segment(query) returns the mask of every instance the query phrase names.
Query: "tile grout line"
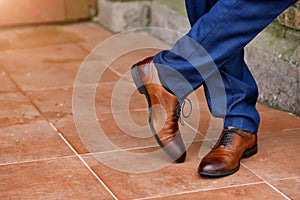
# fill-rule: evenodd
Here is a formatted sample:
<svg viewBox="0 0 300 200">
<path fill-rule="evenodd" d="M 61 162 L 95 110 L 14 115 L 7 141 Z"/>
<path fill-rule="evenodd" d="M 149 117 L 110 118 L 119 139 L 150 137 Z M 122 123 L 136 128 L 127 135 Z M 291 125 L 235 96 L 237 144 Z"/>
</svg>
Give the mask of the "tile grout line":
<svg viewBox="0 0 300 200">
<path fill-rule="evenodd" d="M 114 73 L 121 78 L 125 78 L 127 81 L 126 77 L 122 77 L 124 76 L 116 70 L 110 67 L 107 68 L 110 70 Z M 125 74 L 126 74 L 126 73 L 125 72 Z M 129 81 L 129 83 L 130 83 L 130 82 Z"/>
<path fill-rule="evenodd" d="M 296 176 L 294 177 L 285 178 L 273 179 L 273 181 L 281 181 L 295 179 L 300 179 L 300 176 Z"/>
<path fill-rule="evenodd" d="M 252 170 L 247 166 L 243 163 L 240 164 L 242 165 L 251 172 L 259 178 L 266 184 L 282 196 L 286 199 L 288 200 L 292 200 L 291 199 L 277 188 L 263 178 Z M 295 128 L 297 129 L 288 129 L 282 131 L 285 131 L 297 130 L 300 128 Z M 198 132 L 197 130 L 193 128 L 189 123 L 188 125 L 189 127 Z M 205 135 L 204 137 L 204 140 L 207 139 L 211 142 L 210 140 L 212 139 L 208 139 Z M 200 134 L 202 135 L 201 132 Z M 290 178 L 285 178 L 288 179 Z M 280 180 L 282 179 L 277 179 Z"/>
<path fill-rule="evenodd" d="M 263 178 L 248 167 L 245 164 L 241 163 L 241 165 L 242 165 L 251 172 L 255 175 L 262 180 L 264 181 L 262 182 L 266 184 L 270 187 L 286 199 L 288 200 L 292 200 L 291 199 L 277 188 Z M 189 124 L 187 123 L 188 126 L 195 131 L 199 132 L 195 129 Z M 210 139 L 209 139 L 205 136 L 204 135 L 204 140 L 207 139 L 210 141 Z M 288 131 L 292 130 L 296 130 L 294 129 L 287 129 Z M 201 133 L 198 134 L 202 135 Z M 298 128 L 295 129 L 298 130 Z M 290 178 L 285 178 L 288 179 Z M 282 179 L 277 179 L 280 180 Z M 283 131 L 285 131 L 284 129 Z M 140 200 L 142 200 L 141 198 Z M 150 198 L 151 200 L 151 197 Z"/>
<path fill-rule="evenodd" d="M 186 123 L 188 127 L 189 127 L 193 130 L 198 134 L 204 138 L 200 140 L 207 141 L 209 141 L 211 145 L 215 145 L 214 141 L 213 143 L 212 140 L 217 139 L 218 139 L 218 137 L 214 138 L 209 138 L 205 135 L 204 135 L 196 129 L 191 125 L 188 123 Z"/>
<path fill-rule="evenodd" d="M 292 200 L 291 199 L 277 188 L 263 178 L 252 170 L 247 166 L 243 163 L 240 164 L 242 165 L 251 172 L 259 178 L 266 184 L 282 196 L 286 199 L 288 200 Z M 193 128 L 189 123 L 188 125 L 189 127 L 193 129 L 193 130 L 198 132 L 197 130 Z M 210 139 L 209 139 L 205 136 L 204 135 L 204 140 L 207 139 L 210 141 Z M 287 129 L 288 131 L 295 130 L 295 129 Z M 297 131 L 299 129 L 297 128 L 296 128 Z M 202 135 L 201 132 L 200 134 Z M 289 179 L 288 177 L 287 179 Z"/>
<path fill-rule="evenodd" d="M 126 151 L 139 150 L 153 148 L 157 147 L 161 148 L 160 147 L 158 144 L 155 144 L 151 145 L 138 147 L 124 148 L 126 149 L 112 150 L 99 152 L 95 152 L 85 153 L 81 155 L 91 155 L 96 154 L 94 155 L 105 154 L 115 153 L 117 152 Z M 198 139 L 191 141 L 192 140 L 184 142 L 184 144 L 194 143 L 195 142 L 200 142 L 204 140 L 201 139 Z"/>
<path fill-rule="evenodd" d="M 60 132 L 59 133 L 55 126 L 51 123 L 49 123 L 52 128 L 56 131 L 61 138 L 75 154 L 77 158 L 81 159 L 80 160 L 85 166 L 92 174 L 98 181 L 107 191 L 115 200 L 119 200 L 118 199 L 115 195 L 108 187 L 100 178 L 92 169 L 84 160 L 72 146 Z"/>
<path fill-rule="evenodd" d="M 300 128 L 294 128 L 290 129 L 283 129 L 282 131 L 286 132 L 289 131 L 293 131 L 300 130 Z M 300 118 L 299 117 L 299 119 L 300 119 Z"/>
<path fill-rule="evenodd" d="M 17 89 L 30 103 L 38 112 L 41 116 L 42 117 L 48 122 L 49 122 L 45 115 L 44 114 L 32 100 L 27 96 L 25 90 L 24 92 L 17 82 L 11 77 L 12 76 L 8 73 L 7 73 L 6 69 L 2 69 L 5 73 L 9 80 L 14 84 Z"/>
<path fill-rule="evenodd" d="M 0 164 L 0 168 L 1 167 L 9 165 L 14 165 L 23 164 L 37 162 L 50 161 L 63 158 L 72 158 L 77 156 L 75 155 L 71 155 L 67 156 L 68 155 L 64 156 L 61 156 L 49 158 L 35 159 L 36 160 L 24 161 L 18 162 L 4 163 Z"/>
<path fill-rule="evenodd" d="M 224 189 L 228 189 L 237 187 L 241 187 L 253 185 L 263 184 L 265 182 L 261 181 L 260 182 L 256 182 L 241 184 L 227 186 L 221 187 L 215 187 L 203 189 L 187 191 L 182 192 L 178 193 L 175 193 L 167 196 L 165 195 L 159 195 L 150 197 L 146 197 L 135 199 L 136 200 L 144 200 L 158 198 L 166 197 L 171 196 L 182 195 L 186 194 L 202 192 L 218 190 Z"/>
<path fill-rule="evenodd" d="M 105 188 L 116 200 L 117 198 L 103 182 L 97 175 L 90 167 L 74 149 L 64 137 L 61 133 L 59 133 L 52 123 L 50 123 L 51 127 L 56 129 L 56 130 L 59 135 L 69 147 L 84 164 L 88 169 L 97 179 Z M 10 76 L 8 73 L 6 73 L 10 80 L 14 83 L 17 88 L 29 101 L 38 111 L 41 115 L 42 116 L 48 121 L 47 119 L 35 104 L 29 99 L 25 93 L 19 86 Z M 262 178 L 257 174 L 253 172 L 253 171 L 243 164 L 241 165 L 243 165 L 249 170 L 253 173 L 260 178 L 268 185 L 274 190 L 280 194 L 287 199 L 291 199 L 288 197 L 283 193 L 271 184 Z M 190 124 L 189 127 L 193 128 Z M 33 161 L 29 161 L 27 162 L 31 162 Z M 12 163 L 10 164 L 14 164 L 16 163 Z M 51 157 L 49 160 L 52 159 Z M 6 72 L 5 69 L 4 72 Z M 196 130 L 195 130 L 195 131 L 199 132 Z M 201 132 L 200 134 L 202 135 Z M 288 130 L 290 130 L 289 128 Z M 54 157 L 53 159 L 55 159 Z"/>
<path fill-rule="evenodd" d="M 275 191 L 285 198 L 285 199 L 290 200 L 291 200 L 291 199 L 277 188 L 270 183 L 261 176 L 260 175 L 256 173 L 246 165 L 243 163 L 240 164 L 247 169 L 259 178 L 266 184 L 270 187 Z"/>
<path fill-rule="evenodd" d="M 186 125 L 198 134 L 202 136 L 203 138 L 203 140 L 207 140 L 208 138 L 207 139 L 206 135 L 204 135 L 195 128 L 189 123 L 188 122 L 184 122 L 185 124 Z"/>
<path fill-rule="evenodd" d="M 110 70 L 118 76 L 121 78 L 118 80 L 121 80 L 122 78 L 125 79 L 126 82 L 130 85 L 135 87 L 135 85 L 132 81 L 131 79 L 127 79 L 126 76 L 127 73 L 131 71 L 130 70 L 128 71 L 124 74 L 122 74 L 113 68 L 109 65 L 108 68 Z"/>
</svg>

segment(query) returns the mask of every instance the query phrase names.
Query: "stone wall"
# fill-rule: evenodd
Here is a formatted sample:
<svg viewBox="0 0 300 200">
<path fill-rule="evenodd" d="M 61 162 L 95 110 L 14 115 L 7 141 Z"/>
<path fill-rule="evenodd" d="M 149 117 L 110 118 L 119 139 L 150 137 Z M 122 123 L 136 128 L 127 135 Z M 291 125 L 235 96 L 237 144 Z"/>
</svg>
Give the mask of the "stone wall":
<svg viewBox="0 0 300 200">
<path fill-rule="evenodd" d="M 260 93 L 259 100 L 272 106 L 300 114 L 300 19 L 300 0 L 297 4 L 293 5 L 281 15 L 267 28 L 254 39 L 246 48 L 246 59 L 250 69 L 258 83 Z M 99 10 L 98 21 L 105 26 L 114 32 L 118 32 L 133 28 L 154 26 L 168 28 L 184 33 L 188 31 L 190 27 L 184 9 L 184 0 L 156 0 L 148 1 L 126 0 L 120 1 L 98 0 Z M 181 34 L 171 34 L 165 35 L 160 32 L 151 33 L 168 43 L 173 44 Z"/>
<path fill-rule="evenodd" d="M 300 69 L 299 65 L 300 55 L 300 32 L 290 29 L 282 27 L 279 23 L 274 22 L 255 38 L 246 48 L 246 61 L 258 84 L 259 90 L 259 100 L 273 106 L 286 110 L 300 114 L 300 87 L 299 83 L 300 79 Z"/>
<path fill-rule="evenodd" d="M 296 114 L 300 115 L 300 1 L 286 10 L 270 25 L 251 42 L 246 48 L 246 60 L 258 84 L 260 94 L 259 95 L 259 100 L 272 106 L 296 113 Z"/>
<path fill-rule="evenodd" d="M 150 22 L 151 12 L 151 5 L 149 1 L 118 1 L 98 0 L 98 21 L 104 26 L 114 32 L 119 32 L 135 28 L 145 27 L 149 26 Z"/>
<path fill-rule="evenodd" d="M 277 21 L 281 24 L 285 26 L 296 30 L 300 30 L 300 1 L 299 1 L 293 6 L 292 6 L 282 13 L 277 19 Z"/>
<path fill-rule="evenodd" d="M 98 11 L 99 13 L 97 19 L 98 22 L 105 27 L 114 32 L 119 32 L 135 28 L 154 27 L 160 27 L 172 29 L 177 31 L 181 33 L 186 33 L 189 28 L 189 24 L 186 15 L 185 11 L 184 0 L 152 0 L 154 1 L 148 0 L 141 1 L 135 0 L 98 0 Z M 160 33 L 152 33 L 156 36 L 159 37 L 167 43 L 172 44 L 177 40 L 180 34 L 168 35 L 164 35 Z"/>
</svg>

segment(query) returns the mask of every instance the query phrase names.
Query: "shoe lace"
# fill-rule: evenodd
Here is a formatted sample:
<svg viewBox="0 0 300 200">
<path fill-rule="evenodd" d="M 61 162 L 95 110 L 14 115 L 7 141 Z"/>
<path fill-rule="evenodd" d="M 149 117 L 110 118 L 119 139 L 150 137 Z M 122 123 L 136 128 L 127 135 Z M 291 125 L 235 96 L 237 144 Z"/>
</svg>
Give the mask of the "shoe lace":
<svg viewBox="0 0 300 200">
<path fill-rule="evenodd" d="M 220 138 L 221 138 L 219 142 L 219 143 L 216 144 L 215 148 L 219 146 L 230 146 L 233 140 L 233 138 L 236 134 L 241 136 L 242 137 L 247 138 L 251 138 L 247 136 L 242 134 L 237 131 L 237 129 L 233 128 L 230 129 L 224 129 Z"/>
<path fill-rule="evenodd" d="M 192 104 L 190 99 L 187 98 L 183 100 L 178 103 L 175 109 L 175 120 L 178 120 L 181 124 L 182 125 L 184 126 L 185 124 L 184 120 L 181 117 L 181 113 L 184 118 L 188 118 L 191 115 L 192 111 Z M 184 109 L 187 103 L 189 104 L 190 108 L 190 109 L 187 114 L 186 112 L 185 114 L 184 110 L 186 109 Z"/>
</svg>

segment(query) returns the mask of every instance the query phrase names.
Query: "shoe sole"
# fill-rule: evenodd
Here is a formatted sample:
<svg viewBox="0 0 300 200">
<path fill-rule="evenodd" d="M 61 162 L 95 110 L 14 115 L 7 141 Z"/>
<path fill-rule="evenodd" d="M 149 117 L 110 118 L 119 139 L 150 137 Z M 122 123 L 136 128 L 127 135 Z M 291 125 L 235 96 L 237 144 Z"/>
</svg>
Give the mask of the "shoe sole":
<svg viewBox="0 0 300 200">
<path fill-rule="evenodd" d="M 255 146 L 250 149 L 249 149 L 245 151 L 244 152 L 241 158 L 239 161 L 239 165 L 235 168 L 229 171 L 223 172 L 210 172 L 198 171 L 199 175 L 210 177 L 214 178 L 227 176 L 232 174 L 238 171 L 240 167 L 240 161 L 243 158 L 248 158 L 256 154 L 258 150 L 258 145 L 256 144 Z"/>
<path fill-rule="evenodd" d="M 134 82 L 140 94 L 146 95 L 145 96 L 148 104 L 149 114 L 149 122 L 151 131 L 155 139 L 159 145 L 169 157 L 178 163 L 180 163 L 185 162 L 178 159 L 180 158 L 174 158 L 174 157 L 165 147 L 162 143 L 157 134 L 154 128 L 152 121 L 152 107 L 149 95 L 140 76 L 138 69 L 138 65 L 136 64 L 132 66 L 131 70 L 131 74 Z"/>
</svg>

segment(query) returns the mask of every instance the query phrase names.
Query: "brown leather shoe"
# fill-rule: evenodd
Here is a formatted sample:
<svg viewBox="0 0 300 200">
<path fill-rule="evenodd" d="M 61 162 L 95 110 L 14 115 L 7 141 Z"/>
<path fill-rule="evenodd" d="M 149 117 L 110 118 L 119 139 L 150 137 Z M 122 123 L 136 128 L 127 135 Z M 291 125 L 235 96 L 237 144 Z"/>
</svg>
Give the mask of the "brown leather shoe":
<svg viewBox="0 0 300 200">
<path fill-rule="evenodd" d="M 180 110 L 180 105 L 176 96 L 172 94 L 165 89 L 160 82 L 157 71 L 152 61 L 152 56 L 134 65 L 131 69 L 132 77 L 140 93 L 145 95 L 148 102 L 149 112 L 149 121 L 151 130 L 157 142 L 170 157 L 177 162 L 180 163 L 185 161 L 186 153 L 185 147 L 180 134 L 179 129 L 179 124 L 178 122 Z"/>
<path fill-rule="evenodd" d="M 200 164 L 198 170 L 198 174 L 206 176 L 217 177 L 226 176 L 234 173 L 239 170 L 240 164 L 240 158 L 246 158 L 251 157 L 257 153 L 257 135 L 249 133 L 230 127 L 228 128 L 223 130 L 222 134 L 216 144 L 213 148 L 202 160 Z"/>
</svg>

